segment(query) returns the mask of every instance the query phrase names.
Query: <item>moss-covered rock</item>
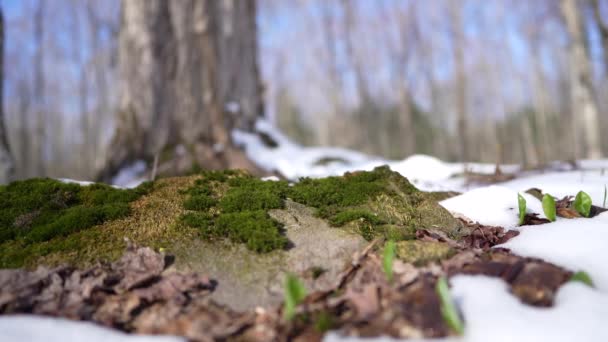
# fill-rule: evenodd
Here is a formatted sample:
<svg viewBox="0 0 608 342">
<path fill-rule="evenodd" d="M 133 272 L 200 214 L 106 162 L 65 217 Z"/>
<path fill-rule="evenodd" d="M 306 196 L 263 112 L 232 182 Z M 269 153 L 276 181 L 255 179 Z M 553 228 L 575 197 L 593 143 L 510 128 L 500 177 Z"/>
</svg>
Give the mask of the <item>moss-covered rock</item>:
<svg viewBox="0 0 608 342">
<path fill-rule="evenodd" d="M 369 241 L 378 236 L 399 240 L 414 238 L 416 229 L 427 228 L 442 230 L 452 236 L 457 236 L 462 225 L 444 209 L 437 204 L 434 198 L 416 189 L 407 179 L 385 167 L 379 167 L 370 172 L 365 171 L 348 173 L 340 177 L 330 177 L 319 179 L 306 178 L 292 186 L 283 181 L 273 182 L 263 181 L 244 174 L 214 172 L 203 174 L 203 178 L 196 181 L 194 186 L 185 192 L 189 195 L 183 205 L 187 209 L 206 213 L 204 215 L 186 214 L 182 220 L 189 226 L 199 228 L 204 239 L 210 240 L 224 237 L 236 242 L 243 243 L 253 250 L 260 252 L 266 252 L 287 247 L 287 241 L 281 237 L 281 227 L 271 222 L 269 218 L 264 216 L 264 211 L 283 208 L 287 198 L 310 207 L 314 207 L 318 216 L 327 220 L 334 226 L 357 232 Z"/>
<path fill-rule="evenodd" d="M 446 210 L 438 204 L 434 197 L 422 192 L 417 189 L 405 178 L 398 173 L 390 170 L 387 166 L 377 168 L 370 172 L 361 172 L 348 173 L 341 177 L 331 177 L 320 179 L 304 179 L 292 187 L 289 192 L 289 196 L 297 202 L 317 208 L 319 216 L 327 219 L 335 226 L 358 230 L 368 241 L 381 234 L 387 238 L 400 240 L 412 238 L 417 229 L 430 228 L 441 230 L 453 237 L 458 237 L 463 225 Z"/>
<path fill-rule="evenodd" d="M 419 266 L 434 261 L 439 261 L 443 259 L 446 259 L 454 255 L 456 251 L 445 243 L 430 241 L 413 240 L 411 241 L 401 241 L 396 244 L 396 254 L 398 258 L 405 262 Z"/>
</svg>

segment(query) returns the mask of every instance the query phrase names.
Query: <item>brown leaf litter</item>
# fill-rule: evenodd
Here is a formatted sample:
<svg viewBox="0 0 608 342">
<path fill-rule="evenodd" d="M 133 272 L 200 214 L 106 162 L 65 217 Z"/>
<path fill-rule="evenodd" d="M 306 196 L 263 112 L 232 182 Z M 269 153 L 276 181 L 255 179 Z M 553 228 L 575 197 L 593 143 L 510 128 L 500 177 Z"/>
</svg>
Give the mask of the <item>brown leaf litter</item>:
<svg viewBox="0 0 608 342">
<path fill-rule="evenodd" d="M 144 334 L 169 334 L 183 336 L 193 341 L 237 340 L 242 341 L 319 341 L 327 329 L 338 330 L 343 334 L 358 336 L 386 335 L 403 338 L 440 337 L 453 334 L 441 316 L 439 299 L 435 290 L 436 279 L 441 275 L 476 274 L 503 278 L 509 285 L 512 293 L 525 303 L 543 307 L 552 305 L 555 292 L 571 276 L 570 272 L 540 260 L 515 256 L 505 249 L 489 248 L 510 239 L 515 233 L 500 228 L 467 223 L 470 234 L 460 241 L 455 241 L 441 232 L 418 230 L 417 239 L 445 244 L 457 250 L 456 254 L 446 259 L 419 267 L 397 260 L 393 264 L 394 279 L 389 283 L 383 271 L 381 256 L 381 239 L 376 239 L 360 252 L 338 277 L 330 290 L 310 293 L 297 309 L 296 319 L 289 321 L 284 320 L 281 307 L 261 308 L 247 312 L 235 312 L 212 301 L 208 295 L 219 285 L 207 277 L 191 273 L 179 273 L 168 271 L 170 258 L 149 248 L 143 248 L 130 245 L 121 259 L 111 264 L 101 264 L 82 270 L 69 267 L 39 268 L 35 271 L 17 270 L 0 270 L 0 314 L 28 313 L 63 317 L 71 319 L 91 321 L 128 332 Z"/>
</svg>

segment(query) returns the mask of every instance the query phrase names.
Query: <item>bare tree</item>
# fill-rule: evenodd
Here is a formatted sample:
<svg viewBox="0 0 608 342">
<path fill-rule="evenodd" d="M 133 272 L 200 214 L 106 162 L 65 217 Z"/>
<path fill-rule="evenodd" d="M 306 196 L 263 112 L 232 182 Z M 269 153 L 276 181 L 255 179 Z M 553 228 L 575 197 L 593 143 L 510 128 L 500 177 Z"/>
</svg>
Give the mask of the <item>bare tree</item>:
<svg viewBox="0 0 608 342">
<path fill-rule="evenodd" d="M 14 164 L 10 152 L 4 119 L 3 91 L 4 75 L 4 46 L 5 36 L 4 25 L 4 17 L 2 9 L 0 7 L 0 184 L 6 183 L 14 179 Z"/>
<path fill-rule="evenodd" d="M 604 62 L 605 72 L 608 72 L 608 23 L 605 18 L 602 18 L 600 4 L 599 0 L 592 0 L 593 10 L 594 16 L 598 30 L 600 34 L 601 42 L 604 54 Z"/>
<path fill-rule="evenodd" d="M 469 144 L 468 140 L 469 136 L 467 108 L 467 81 L 464 56 L 465 46 L 465 39 L 464 28 L 462 18 L 462 10 L 461 1 L 454 1 L 449 1 L 449 12 L 451 27 L 451 36 L 454 58 L 454 67 L 456 86 L 456 100 L 457 122 L 457 127 L 460 149 L 460 159 L 463 161 L 470 161 Z"/>
<path fill-rule="evenodd" d="M 119 62 L 123 83 L 116 132 L 110 150 L 109 163 L 103 174 L 106 178 L 128 163 L 138 159 L 151 160 L 164 149 L 183 144 L 193 159 L 188 168 L 193 162 L 205 168 L 219 168 L 232 167 L 253 168 L 241 152 L 231 144 L 230 133 L 234 127 L 251 130 L 256 119 L 263 111 L 257 63 L 256 30 L 255 16 L 256 6 L 254 1 L 132 0 L 122 2 L 122 24 L 119 41 Z"/>
<path fill-rule="evenodd" d="M 35 106 L 36 120 L 35 118 L 36 132 L 34 141 L 33 168 L 36 175 L 45 175 L 44 149 L 46 134 L 46 126 L 47 121 L 45 117 L 46 106 L 45 95 L 45 84 L 44 63 L 45 59 L 44 55 L 45 49 L 44 45 L 45 29 L 44 21 L 45 19 L 45 8 L 46 1 L 39 0 L 36 7 L 34 15 L 34 42 L 36 49 L 34 60 L 34 89 L 33 94 Z"/>
<path fill-rule="evenodd" d="M 582 120 L 584 135 L 586 155 L 587 158 L 601 158 L 602 155 L 599 134 L 598 111 L 593 94 L 593 89 L 590 59 L 585 44 L 585 35 L 577 0 L 562 0 L 561 5 L 561 10 L 570 36 L 569 49 L 570 78 L 571 86 L 572 105 L 571 109 L 573 113 L 579 113 Z M 575 124 L 576 120 L 572 123 Z"/>
</svg>

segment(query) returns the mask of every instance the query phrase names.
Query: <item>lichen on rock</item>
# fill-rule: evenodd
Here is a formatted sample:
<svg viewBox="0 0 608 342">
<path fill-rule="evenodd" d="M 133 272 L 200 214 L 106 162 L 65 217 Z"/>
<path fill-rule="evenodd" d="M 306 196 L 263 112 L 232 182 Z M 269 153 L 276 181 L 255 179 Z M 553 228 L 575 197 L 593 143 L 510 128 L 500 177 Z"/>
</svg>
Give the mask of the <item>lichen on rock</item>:
<svg viewBox="0 0 608 342">
<path fill-rule="evenodd" d="M 457 251 L 450 247 L 448 244 L 440 242 L 432 241 L 413 240 L 411 241 L 401 241 L 396 244 L 396 254 L 398 258 L 405 262 L 413 264 L 417 266 L 425 265 L 429 262 L 438 261 L 449 258 L 457 253 Z"/>
</svg>

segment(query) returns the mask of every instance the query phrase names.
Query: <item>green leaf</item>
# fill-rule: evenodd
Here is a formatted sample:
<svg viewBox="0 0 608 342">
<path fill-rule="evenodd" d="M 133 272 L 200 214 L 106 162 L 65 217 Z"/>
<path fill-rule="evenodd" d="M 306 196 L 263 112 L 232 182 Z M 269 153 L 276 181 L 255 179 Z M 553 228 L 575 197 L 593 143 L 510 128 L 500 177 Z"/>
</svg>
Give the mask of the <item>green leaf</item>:
<svg viewBox="0 0 608 342">
<path fill-rule="evenodd" d="M 585 217 L 589 217 L 591 209 L 592 204 L 592 200 L 588 194 L 582 191 L 579 191 L 577 195 L 573 204 L 574 205 L 574 209 L 580 214 Z"/>
<path fill-rule="evenodd" d="M 522 225 L 524 222 L 526 211 L 526 200 L 522 195 L 518 193 L 518 197 L 519 217 L 519 225 Z"/>
<path fill-rule="evenodd" d="M 555 199 L 549 194 L 545 194 L 542 199 L 542 205 L 544 213 L 548 220 L 553 221 L 557 220 L 556 219 L 556 206 Z"/>
<path fill-rule="evenodd" d="M 290 320 L 295 316 L 295 310 L 298 305 L 303 301 L 306 296 L 306 288 L 302 283 L 297 276 L 291 274 L 287 274 L 284 285 L 284 294 L 285 298 L 284 311 L 285 319 Z"/>
<path fill-rule="evenodd" d="M 394 240 L 389 240 L 385 245 L 383 256 L 383 269 L 386 276 L 389 282 L 392 282 L 393 276 L 393 264 L 396 252 L 396 246 Z"/>
<path fill-rule="evenodd" d="M 590 287 L 594 287 L 593 281 L 592 280 L 590 276 L 586 272 L 582 271 L 579 271 L 572 275 L 572 276 L 569 281 L 576 282 L 581 282 L 589 286 Z"/>
<path fill-rule="evenodd" d="M 439 297 L 440 301 L 440 308 L 442 316 L 448 326 L 454 331 L 460 335 L 464 334 L 464 325 L 457 311 L 450 294 L 448 284 L 446 278 L 442 276 L 438 280 L 436 284 L 436 291 Z"/>
</svg>

